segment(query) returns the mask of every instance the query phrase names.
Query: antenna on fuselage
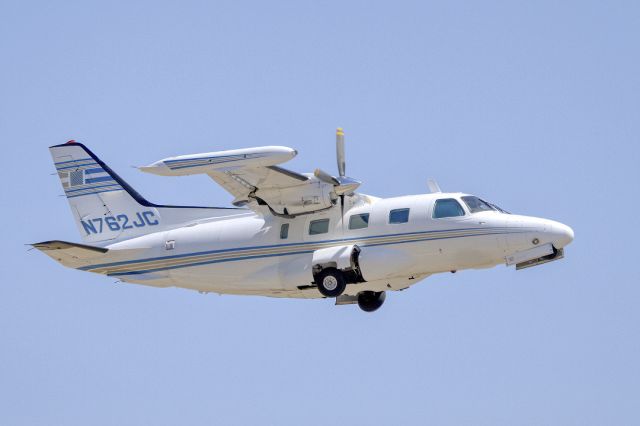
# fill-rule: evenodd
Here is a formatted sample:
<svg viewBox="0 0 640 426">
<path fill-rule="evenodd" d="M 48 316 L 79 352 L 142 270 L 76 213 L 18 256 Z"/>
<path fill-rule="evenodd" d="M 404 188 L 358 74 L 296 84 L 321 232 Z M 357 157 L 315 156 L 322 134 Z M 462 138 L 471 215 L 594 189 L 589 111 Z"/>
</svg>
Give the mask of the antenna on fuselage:
<svg viewBox="0 0 640 426">
<path fill-rule="evenodd" d="M 427 184 L 431 193 L 440 193 L 442 192 L 440 187 L 435 179 L 431 178 L 429 178 L 427 182 Z"/>
</svg>

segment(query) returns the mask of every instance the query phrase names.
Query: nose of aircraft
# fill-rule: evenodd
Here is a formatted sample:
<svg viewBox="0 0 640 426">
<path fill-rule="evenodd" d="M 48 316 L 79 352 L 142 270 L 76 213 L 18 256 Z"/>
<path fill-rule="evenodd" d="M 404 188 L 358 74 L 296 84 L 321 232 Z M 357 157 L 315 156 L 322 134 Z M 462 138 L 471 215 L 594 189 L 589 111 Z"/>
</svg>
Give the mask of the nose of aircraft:
<svg viewBox="0 0 640 426">
<path fill-rule="evenodd" d="M 574 233 L 572 229 L 568 226 L 559 222 L 551 222 L 551 232 L 552 236 L 553 244 L 556 248 L 562 248 L 572 242 L 574 238 Z"/>
</svg>

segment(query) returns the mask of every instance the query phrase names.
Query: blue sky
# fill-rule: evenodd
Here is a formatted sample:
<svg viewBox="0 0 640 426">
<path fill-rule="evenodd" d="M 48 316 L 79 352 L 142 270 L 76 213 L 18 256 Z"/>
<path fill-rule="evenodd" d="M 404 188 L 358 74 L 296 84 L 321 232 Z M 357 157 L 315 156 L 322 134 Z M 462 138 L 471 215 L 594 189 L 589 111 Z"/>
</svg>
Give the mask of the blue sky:
<svg viewBox="0 0 640 426">
<path fill-rule="evenodd" d="M 0 423 L 9 425 L 274 424 L 602 425 L 640 423 L 640 321 L 636 222 L 640 119 L 640 9 L 637 2 L 193 2 L 47 2 L 1 1 L 0 6 L 0 137 L 4 149 L 0 305 Z M 65 269 L 23 244 L 50 239 L 79 240 L 46 147 L 73 139 L 84 142 L 146 197 L 155 202 L 227 206 L 231 197 L 205 177 L 166 178 L 143 174 L 131 167 L 173 155 L 272 144 L 295 147 L 301 154 L 286 166 L 299 171 L 335 170 L 334 131 L 338 125 L 346 129 L 348 174 L 363 181 L 362 192 L 382 196 L 427 192 L 426 179 L 435 176 L 444 190 L 473 192 L 514 212 L 556 219 L 573 227 L 577 235 L 564 260 L 519 272 L 504 267 L 434 276 L 405 292 L 389 294 L 382 310 L 368 315 L 353 307 L 334 307 L 329 300 L 304 301 L 200 294 L 180 289 L 157 289 L 115 283 L 109 278 Z"/>
</svg>

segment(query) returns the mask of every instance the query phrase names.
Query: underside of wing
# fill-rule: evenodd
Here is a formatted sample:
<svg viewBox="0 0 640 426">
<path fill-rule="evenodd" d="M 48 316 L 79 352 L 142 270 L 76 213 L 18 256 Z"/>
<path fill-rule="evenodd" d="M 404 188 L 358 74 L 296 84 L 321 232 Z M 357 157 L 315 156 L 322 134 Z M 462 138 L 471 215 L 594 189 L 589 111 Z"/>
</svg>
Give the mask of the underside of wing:
<svg viewBox="0 0 640 426">
<path fill-rule="evenodd" d="M 261 211 L 266 208 L 272 214 L 290 216 L 314 212 L 330 208 L 335 204 L 337 197 L 332 190 L 333 186 L 319 180 L 313 176 L 302 175 L 276 166 L 268 166 L 264 167 L 246 167 L 229 170 L 214 171 L 207 173 L 211 178 L 223 187 L 235 197 L 232 203 L 237 206 L 247 206 L 257 211 Z"/>
<path fill-rule="evenodd" d="M 293 187 L 297 187 L 305 184 L 310 178 L 307 176 L 300 174 L 275 166 L 267 166 L 265 167 L 256 167 L 252 168 L 248 167 L 222 171 L 214 171 L 207 173 L 214 181 L 223 187 L 235 197 L 233 204 L 237 206 L 244 205 L 251 202 L 257 191 L 272 190 Z"/>
</svg>

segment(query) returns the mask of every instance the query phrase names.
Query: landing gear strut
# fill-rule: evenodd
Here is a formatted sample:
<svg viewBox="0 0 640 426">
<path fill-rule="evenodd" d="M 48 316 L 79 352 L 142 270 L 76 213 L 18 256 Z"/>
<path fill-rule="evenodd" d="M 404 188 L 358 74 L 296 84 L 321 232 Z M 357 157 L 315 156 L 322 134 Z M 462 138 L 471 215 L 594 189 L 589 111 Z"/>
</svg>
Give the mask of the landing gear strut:
<svg viewBox="0 0 640 426">
<path fill-rule="evenodd" d="M 331 298 L 340 296 L 344 291 L 346 287 L 346 281 L 343 273 L 335 268 L 325 268 L 316 276 L 315 281 L 320 292 L 323 295 Z"/>
<path fill-rule="evenodd" d="M 369 291 L 363 291 L 358 294 L 358 304 L 361 309 L 366 312 L 372 312 L 376 310 L 381 307 L 385 300 L 386 296 L 384 291 L 379 292 Z"/>
</svg>

